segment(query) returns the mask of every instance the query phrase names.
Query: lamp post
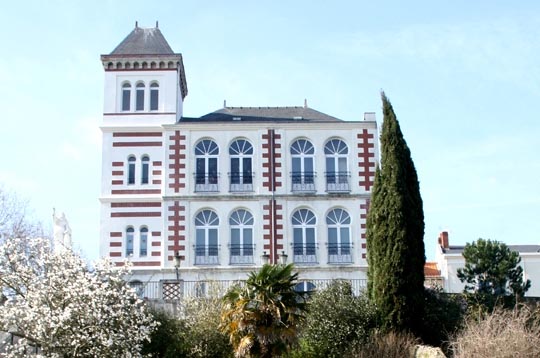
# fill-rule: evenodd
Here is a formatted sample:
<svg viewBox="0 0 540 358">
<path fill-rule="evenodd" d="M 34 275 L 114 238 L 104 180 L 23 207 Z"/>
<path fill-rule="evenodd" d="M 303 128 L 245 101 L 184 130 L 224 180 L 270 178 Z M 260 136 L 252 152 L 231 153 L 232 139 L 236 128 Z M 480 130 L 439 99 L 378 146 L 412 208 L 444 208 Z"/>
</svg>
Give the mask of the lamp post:
<svg viewBox="0 0 540 358">
<path fill-rule="evenodd" d="M 288 257 L 288 255 L 284 252 L 286 251 L 282 251 L 281 255 L 279 256 L 279 260 L 281 265 L 286 265 Z"/>
<path fill-rule="evenodd" d="M 265 251 L 264 251 L 262 256 L 261 257 L 263 265 L 268 264 L 270 259 L 270 255 Z"/>
<path fill-rule="evenodd" d="M 175 266 L 176 276 L 176 280 L 179 281 L 179 270 L 181 263 L 182 258 L 181 257 L 179 251 L 176 251 L 174 257 Z"/>
</svg>

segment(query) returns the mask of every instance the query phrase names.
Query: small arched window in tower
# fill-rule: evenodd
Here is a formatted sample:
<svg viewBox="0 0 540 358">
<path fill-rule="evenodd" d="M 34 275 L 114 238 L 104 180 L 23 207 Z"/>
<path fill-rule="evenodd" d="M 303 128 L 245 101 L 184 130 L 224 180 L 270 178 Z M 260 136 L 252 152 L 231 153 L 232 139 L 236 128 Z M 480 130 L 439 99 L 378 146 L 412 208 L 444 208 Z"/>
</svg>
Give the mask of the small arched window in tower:
<svg viewBox="0 0 540 358">
<path fill-rule="evenodd" d="M 149 182 L 149 165 L 150 161 L 149 157 L 145 155 L 141 159 L 142 163 L 141 180 L 141 184 L 148 184 Z"/>
<path fill-rule="evenodd" d="M 131 89 L 131 84 L 129 83 L 124 83 L 122 87 L 122 111 L 129 111 L 130 109 Z"/>
<path fill-rule="evenodd" d="M 128 227 L 126 230 L 126 257 L 132 256 L 133 254 L 133 247 L 134 235 L 134 231 L 133 227 Z"/>
<path fill-rule="evenodd" d="M 140 230 L 140 239 L 139 252 L 139 256 L 144 257 L 142 256 L 147 256 L 148 236 L 148 228 L 144 227 L 143 226 Z"/>
<path fill-rule="evenodd" d="M 159 98 L 159 84 L 155 82 L 150 85 L 150 110 L 153 111 L 158 110 Z"/>
<path fill-rule="evenodd" d="M 128 159 L 128 174 L 127 183 L 130 184 L 135 184 L 135 172 L 136 158 L 133 156 L 129 156 Z"/>
<path fill-rule="evenodd" d="M 136 85 L 136 110 L 139 111 L 143 111 L 144 109 L 144 100 L 145 84 L 141 82 Z"/>
</svg>

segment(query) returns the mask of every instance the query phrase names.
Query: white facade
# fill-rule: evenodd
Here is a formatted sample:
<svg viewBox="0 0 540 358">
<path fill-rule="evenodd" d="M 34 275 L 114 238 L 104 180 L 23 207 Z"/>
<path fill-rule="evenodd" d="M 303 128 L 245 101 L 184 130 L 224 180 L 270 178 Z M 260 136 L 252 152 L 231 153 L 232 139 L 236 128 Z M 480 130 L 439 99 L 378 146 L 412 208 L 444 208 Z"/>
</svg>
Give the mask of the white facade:
<svg viewBox="0 0 540 358">
<path fill-rule="evenodd" d="M 143 281 L 176 279 L 175 256 L 183 258 L 179 273 L 185 281 L 245 279 L 247 273 L 262 265 L 264 254 L 274 263 L 284 254 L 295 263 L 302 279 L 309 280 L 337 278 L 350 279 L 365 279 L 367 273 L 365 223 L 378 155 L 377 125 L 371 114 L 362 121 L 343 121 L 306 107 L 251 108 L 227 107 L 199 118 L 182 117 L 183 102 L 187 89 L 181 55 L 172 53 L 158 29 L 135 29 L 111 54 L 102 56 L 105 73 L 105 90 L 102 168 L 100 254 L 120 264 L 127 258 L 134 264 L 134 278 Z M 144 31 L 155 42 L 145 43 L 137 34 Z M 145 46 L 153 48 L 156 54 L 148 54 Z M 126 83 L 132 91 L 126 95 Z M 131 53 L 135 49 L 143 54 Z"/>
</svg>

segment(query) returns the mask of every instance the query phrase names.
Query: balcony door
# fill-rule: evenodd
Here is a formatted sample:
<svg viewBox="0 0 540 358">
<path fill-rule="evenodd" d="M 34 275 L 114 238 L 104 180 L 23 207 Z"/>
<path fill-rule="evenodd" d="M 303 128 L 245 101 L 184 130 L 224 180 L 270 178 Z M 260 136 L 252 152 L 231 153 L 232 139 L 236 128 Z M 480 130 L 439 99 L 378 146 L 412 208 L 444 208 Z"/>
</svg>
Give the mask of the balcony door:
<svg viewBox="0 0 540 358">
<path fill-rule="evenodd" d="M 195 191 L 209 191 L 218 192 L 218 161 L 219 149 L 217 145 L 214 141 L 207 139 L 199 141 L 195 148 L 196 163 L 195 184 Z"/>
<path fill-rule="evenodd" d="M 311 142 L 305 139 L 299 139 L 292 143 L 290 150 L 292 161 L 292 173 L 291 171 L 292 187 L 292 191 L 315 191 L 314 178 L 314 154 L 315 152 L 314 147 Z"/>
</svg>

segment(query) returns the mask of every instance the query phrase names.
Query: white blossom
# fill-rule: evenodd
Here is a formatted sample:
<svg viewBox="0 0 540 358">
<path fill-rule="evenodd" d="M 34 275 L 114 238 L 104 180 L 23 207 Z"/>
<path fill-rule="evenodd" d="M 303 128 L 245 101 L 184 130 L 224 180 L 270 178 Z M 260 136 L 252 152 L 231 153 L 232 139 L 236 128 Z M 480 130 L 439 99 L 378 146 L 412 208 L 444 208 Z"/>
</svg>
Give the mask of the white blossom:
<svg viewBox="0 0 540 358">
<path fill-rule="evenodd" d="M 12 333 L 17 338 L 15 344 L 8 346 L 8 351 L 0 355 L 7 358 L 25 357 L 33 353 L 38 346 L 36 357 L 139 357 L 143 341 L 148 340 L 156 325 L 143 302 L 122 278 L 129 273 L 129 264 L 120 269 L 107 260 L 97 262 L 93 271 L 89 271 L 84 260 L 72 252 L 52 253 L 48 240 L 40 239 L 25 240 L 15 239 L 8 239 L 0 247 L 0 287 L 7 299 L 0 307 L 0 331 Z"/>
</svg>

